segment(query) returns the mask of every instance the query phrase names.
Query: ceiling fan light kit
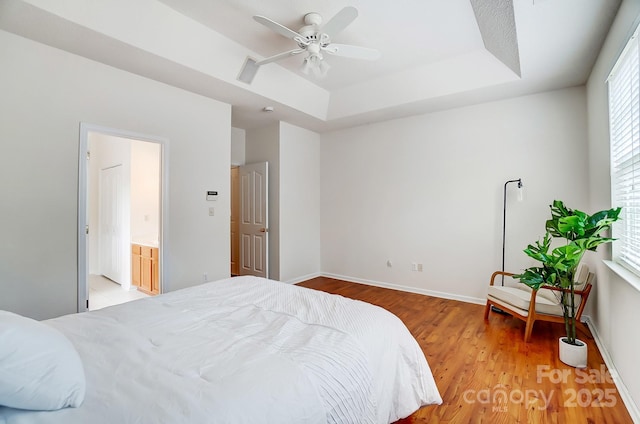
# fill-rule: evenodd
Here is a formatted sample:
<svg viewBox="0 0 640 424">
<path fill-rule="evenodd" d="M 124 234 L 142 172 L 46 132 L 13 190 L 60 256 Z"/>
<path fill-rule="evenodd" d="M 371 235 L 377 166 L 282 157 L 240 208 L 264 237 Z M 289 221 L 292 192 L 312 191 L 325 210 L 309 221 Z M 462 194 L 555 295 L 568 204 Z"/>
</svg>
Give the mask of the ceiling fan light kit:
<svg viewBox="0 0 640 424">
<path fill-rule="evenodd" d="M 331 42 L 332 37 L 344 30 L 358 15 L 357 9 L 349 6 L 344 8 L 322 26 L 322 16 L 316 12 L 306 14 L 303 19 L 305 25 L 298 31 L 294 31 L 268 18 L 258 15 L 254 16 L 254 20 L 279 34 L 296 42 L 297 48 L 257 61 L 251 58 L 247 58 L 237 79 L 250 85 L 257 72 L 259 66 L 302 53 L 307 53 L 301 66 L 301 71 L 305 74 L 311 74 L 318 78 L 325 77 L 330 68 L 329 64 L 325 62 L 323 52 L 342 57 L 369 60 L 377 60 L 381 55 L 377 50 L 353 45 L 337 44 Z"/>
</svg>

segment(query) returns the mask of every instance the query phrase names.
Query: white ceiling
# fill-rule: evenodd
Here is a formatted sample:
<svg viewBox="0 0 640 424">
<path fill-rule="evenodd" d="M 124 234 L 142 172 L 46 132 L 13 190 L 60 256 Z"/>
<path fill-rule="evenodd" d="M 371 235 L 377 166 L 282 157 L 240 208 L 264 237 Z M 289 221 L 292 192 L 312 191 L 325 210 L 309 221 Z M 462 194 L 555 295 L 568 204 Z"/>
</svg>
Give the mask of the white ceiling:
<svg viewBox="0 0 640 424">
<path fill-rule="evenodd" d="M 621 0 L 413 0 L 388 1 L 290 0 L 124 0 L 95 1 L 88 6 L 86 0 L 3 0 L 0 4 L 0 28 L 99 61 L 232 104 L 233 125 L 240 128 L 258 127 L 275 120 L 282 120 L 320 132 L 355 125 L 519 95 L 584 84 Z M 318 12 L 326 21 L 347 5 L 357 7 L 359 15 L 354 22 L 334 38 L 334 42 L 376 48 L 382 53 L 381 59 L 373 62 L 330 56 L 325 59 L 332 66 L 326 78 L 319 80 L 300 71 L 302 57 L 296 56 L 262 66 L 251 85 L 236 80 L 246 56 L 261 59 L 296 47 L 293 41 L 277 34 L 252 19 L 252 15 L 262 15 L 297 31 L 306 12 Z M 261 112 L 268 104 L 276 109 L 270 113 Z"/>
<path fill-rule="evenodd" d="M 335 38 L 335 42 L 375 48 L 382 52 L 382 58 L 374 63 L 331 56 L 326 59 L 333 66 L 327 77 L 321 80 L 311 77 L 307 78 L 324 89 L 333 90 L 421 65 L 435 62 L 476 50 L 483 47 L 479 32 L 469 0 L 438 0 L 394 2 L 384 1 L 357 1 L 348 3 L 338 0 L 304 1 L 294 0 L 280 1 L 230 0 L 159 0 L 176 10 L 204 24 L 253 51 L 262 58 L 296 48 L 295 42 L 271 31 L 251 18 L 255 15 L 263 15 L 297 32 L 304 24 L 303 18 L 306 13 L 313 12 L 319 13 L 325 22 L 347 5 L 357 7 L 359 14 L 358 18 Z M 302 77 L 306 77 L 299 69 L 303 58 L 298 56 L 286 59 L 273 66 L 282 66 Z"/>
</svg>

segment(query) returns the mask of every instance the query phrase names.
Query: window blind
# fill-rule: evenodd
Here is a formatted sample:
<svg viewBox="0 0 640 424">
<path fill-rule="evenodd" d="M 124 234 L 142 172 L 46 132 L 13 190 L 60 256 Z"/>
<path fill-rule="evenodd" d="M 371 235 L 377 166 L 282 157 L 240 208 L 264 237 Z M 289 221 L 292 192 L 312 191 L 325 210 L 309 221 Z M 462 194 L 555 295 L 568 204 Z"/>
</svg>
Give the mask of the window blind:
<svg viewBox="0 0 640 424">
<path fill-rule="evenodd" d="M 612 236 L 618 239 L 613 245 L 613 259 L 640 276 L 640 72 L 638 34 L 637 30 L 620 56 L 608 79 L 609 97 L 610 143 L 612 194 L 612 203 L 614 207 L 622 207 L 620 219 L 612 228 Z"/>
</svg>

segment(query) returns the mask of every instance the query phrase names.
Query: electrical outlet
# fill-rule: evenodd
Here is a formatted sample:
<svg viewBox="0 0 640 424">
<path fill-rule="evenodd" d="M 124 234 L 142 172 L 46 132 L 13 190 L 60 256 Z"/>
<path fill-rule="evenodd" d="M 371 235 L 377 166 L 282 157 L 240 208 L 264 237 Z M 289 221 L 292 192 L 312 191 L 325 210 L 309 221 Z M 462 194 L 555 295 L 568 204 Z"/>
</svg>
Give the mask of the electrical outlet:
<svg viewBox="0 0 640 424">
<path fill-rule="evenodd" d="M 207 273 L 203 273 L 203 282 L 207 282 L 208 281 L 208 277 Z"/>
<path fill-rule="evenodd" d="M 416 263 L 411 263 L 411 267 L 412 271 L 417 271 L 418 269 L 418 264 Z"/>
<path fill-rule="evenodd" d="M 393 265 L 391 260 L 389 258 L 386 263 L 387 267 L 391 268 Z"/>
<path fill-rule="evenodd" d="M 417 266 L 417 270 L 418 272 L 422 272 L 423 270 L 423 265 L 422 263 L 418 263 Z"/>
</svg>

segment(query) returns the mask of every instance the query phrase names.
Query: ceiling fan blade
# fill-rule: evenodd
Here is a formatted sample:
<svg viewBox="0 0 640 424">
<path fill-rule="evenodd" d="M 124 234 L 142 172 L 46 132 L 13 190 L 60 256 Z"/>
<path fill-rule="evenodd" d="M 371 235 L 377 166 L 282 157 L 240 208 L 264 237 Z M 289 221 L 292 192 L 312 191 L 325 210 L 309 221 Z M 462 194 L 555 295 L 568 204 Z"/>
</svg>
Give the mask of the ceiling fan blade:
<svg viewBox="0 0 640 424">
<path fill-rule="evenodd" d="M 381 53 L 375 49 L 351 45 L 332 43 L 322 49 L 327 52 L 334 55 L 343 57 L 367 60 L 376 60 L 381 57 Z"/>
<path fill-rule="evenodd" d="M 287 38 L 293 39 L 298 38 L 303 39 L 303 37 L 298 33 L 270 19 L 259 15 L 255 15 L 257 16 L 253 16 L 254 20 L 270 29 L 275 32 Z"/>
<path fill-rule="evenodd" d="M 332 37 L 336 35 L 342 31 L 357 18 L 358 12 L 356 8 L 349 6 L 344 8 L 323 25 L 319 32 L 326 34 L 330 37 Z"/>
<path fill-rule="evenodd" d="M 264 59 L 256 62 L 257 67 L 258 66 L 277 61 L 303 52 L 305 50 L 303 49 L 294 49 L 289 51 L 278 54 Z"/>
</svg>

